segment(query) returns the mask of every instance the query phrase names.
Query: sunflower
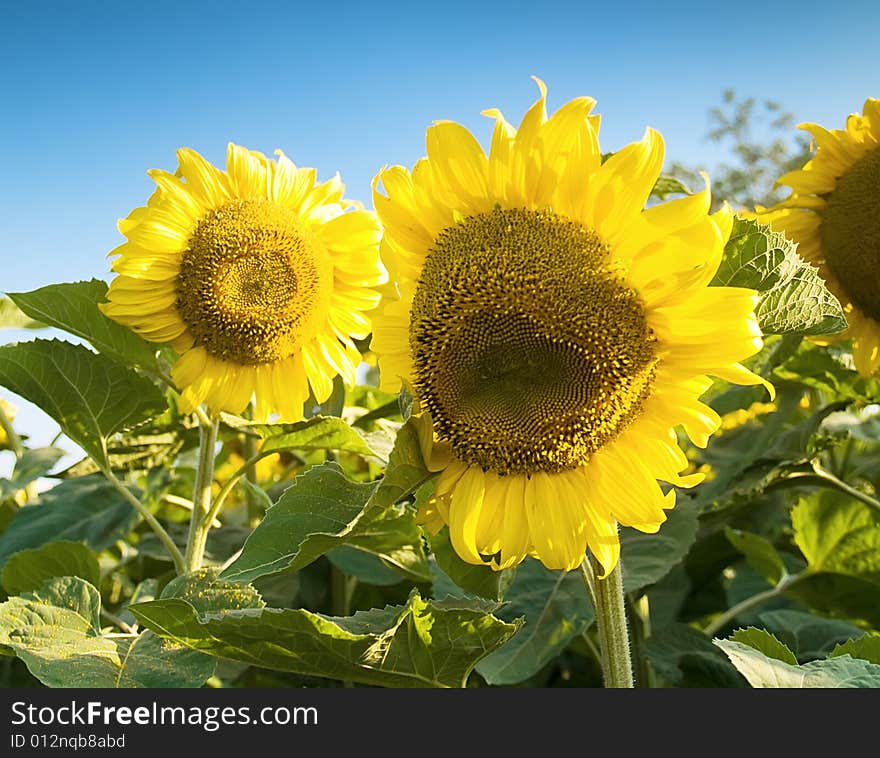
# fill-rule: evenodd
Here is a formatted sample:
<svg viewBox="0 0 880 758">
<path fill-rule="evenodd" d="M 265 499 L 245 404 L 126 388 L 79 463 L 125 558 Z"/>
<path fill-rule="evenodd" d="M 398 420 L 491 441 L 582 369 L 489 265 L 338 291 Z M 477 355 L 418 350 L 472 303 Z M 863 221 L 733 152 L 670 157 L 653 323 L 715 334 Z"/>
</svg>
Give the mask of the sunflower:
<svg viewBox="0 0 880 758">
<path fill-rule="evenodd" d="M 584 97 L 573 100 L 547 118 L 545 86 L 539 82 L 541 95 L 516 130 L 496 109 L 483 112 L 496 121 L 488 157 L 465 127 L 443 120 L 427 129 L 427 155 L 410 171 L 398 165 L 381 170 L 374 183 L 374 203 L 384 227 L 383 258 L 396 278 L 396 295 L 387 298 L 375 319 L 372 348 L 378 354 L 383 389 L 398 390 L 402 381 L 418 402 L 417 422 L 428 467 L 439 472 L 433 494 L 419 514 L 429 530 L 448 525 L 454 550 L 467 562 L 504 569 L 533 554 L 551 569 L 572 569 L 581 563 L 588 547 L 609 573 L 619 558 L 618 523 L 655 533 L 674 504 L 675 491 L 657 480 L 688 488 L 702 479 L 700 474 L 681 476 L 689 462 L 677 443 L 677 425 L 700 447 L 719 426 L 719 415 L 698 400 L 716 376 L 742 385 L 763 382 L 739 363 L 762 347 L 753 290 L 708 286 L 718 266 L 733 220 L 729 208 L 709 216 L 710 190 L 643 210 L 663 163 L 663 142 L 655 130 L 603 161 L 598 141 L 599 116 L 590 115 L 595 101 Z"/>
<path fill-rule="evenodd" d="M 380 228 L 374 212 L 348 209 L 353 204 L 343 200 L 344 186 L 337 177 L 317 185 L 315 168 L 297 168 L 280 150 L 276 160 L 230 143 L 226 171 L 219 170 L 190 148 L 178 150 L 179 167 L 175 175 L 158 169 L 147 172 L 159 186 L 145 207 L 137 208 L 118 227 L 129 240 L 109 254 L 119 256 L 111 266 L 118 275 L 112 280 L 102 312 L 152 341 L 169 344 L 180 354 L 170 373 L 181 393 L 181 409 L 190 413 L 204 402 L 214 411 L 242 412 L 254 396 L 257 418 L 264 419 L 276 411 L 283 420 L 298 420 L 310 393 L 319 404 L 330 396 L 335 375 L 353 384 L 360 354 L 353 340 L 368 337 L 372 326 L 364 313 L 378 305 L 379 295 L 372 287 L 384 283 L 388 277 L 379 257 Z"/>
<path fill-rule="evenodd" d="M 783 175 L 776 182 L 792 189 L 791 196 L 770 208 L 758 207 L 757 219 L 784 233 L 799 243 L 798 251 L 818 267 L 829 288 L 843 304 L 849 326 L 832 340 L 851 339 L 855 366 L 862 375 L 871 375 L 880 368 L 880 198 L 880 99 L 867 99 L 861 115 L 851 113 L 843 130 L 828 130 L 816 124 L 808 123 L 799 126 L 814 138 L 816 153 L 802 168 Z"/>
</svg>

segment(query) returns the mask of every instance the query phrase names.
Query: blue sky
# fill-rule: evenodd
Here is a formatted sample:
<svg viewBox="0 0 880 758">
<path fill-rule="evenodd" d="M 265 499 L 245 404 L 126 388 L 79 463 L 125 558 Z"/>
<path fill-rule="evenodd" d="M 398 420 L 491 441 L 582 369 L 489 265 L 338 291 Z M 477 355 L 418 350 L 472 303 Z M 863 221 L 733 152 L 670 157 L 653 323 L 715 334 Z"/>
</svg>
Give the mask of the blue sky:
<svg viewBox="0 0 880 758">
<path fill-rule="evenodd" d="M 640 137 L 647 124 L 664 133 L 668 158 L 714 166 L 718 148 L 705 141 L 708 108 L 719 103 L 723 88 L 780 102 L 798 118 L 836 127 L 869 96 L 880 96 L 879 4 L 872 2 L 729 3 L 693 2 L 371 3 L 215 2 L 1 2 L 3 42 L 0 46 L 0 147 L 4 176 L 0 188 L 2 291 L 22 291 L 58 281 L 110 276 L 106 253 L 122 241 L 114 224 L 151 193 L 148 167 L 175 168 L 174 149 L 186 144 L 219 163 L 230 140 L 270 153 L 280 147 L 299 165 L 316 166 L 323 179 L 339 170 L 351 196 L 369 203 L 370 179 L 384 163 L 412 164 L 424 151 L 424 129 L 433 119 L 452 119 L 469 126 L 486 145 L 491 125 L 478 112 L 497 106 L 516 124 L 538 92 L 529 75 L 539 75 L 549 85 L 551 109 L 582 93 L 597 97 L 603 118 L 601 146 L 608 151 Z M 5 331 L 3 341 L 20 336 Z"/>
</svg>

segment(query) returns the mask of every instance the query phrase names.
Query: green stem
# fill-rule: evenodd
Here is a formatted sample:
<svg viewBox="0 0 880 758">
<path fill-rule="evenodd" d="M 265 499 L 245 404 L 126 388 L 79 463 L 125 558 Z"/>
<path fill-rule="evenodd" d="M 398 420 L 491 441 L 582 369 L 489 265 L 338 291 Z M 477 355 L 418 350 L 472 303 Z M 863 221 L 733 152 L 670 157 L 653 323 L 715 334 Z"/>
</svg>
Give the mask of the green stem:
<svg viewBox="0 0 880 758">
<path fill-rule="evenodd" d="M 143 518 L 166 548 L 171 556 L 178 573 L 182 573 L 184 566 L 184 558 L 179 549 L 165 529 L 152 513 L 115 475 L 108 467 L 101 471 L 109 481 Z"/>
<path fill-rule="evenodd" d="M 216 442 L 219 424 L 219 420 L 208 417 L 203 421 L 200 416 L 200 438 L 199 457 L 196 473 L 193 498 L 193 508 L 185 556 L 184 570 L 188 573 L 201 569 L 208 534 L 214 519 L 211 513 L 211 493 L 212 489 Z"/>
<path fill-rule="evenodd" d="M 244 476 L 252 485 L 257 485 L 257 476 L 255 463 L 248 463 L 258 454 L 256 437 L 245 432 L 243 436 L 243 451 L 246 462 L 244 468 Z M 252 489 L 248 488 L 246 495 L 248 522 L 252 523 L 260 518 L 262 514 L 262 506 Z M 254 414 L 254 406 L 252 402 L 244 414 L 245 418 L 252 419 Z"/>
<path fill-rule="evenodd" d="M 582 564 L 582 574 L 585 578 L 588 590 L 592 590 L 587 576 L 593 579 L 597 628 L 602 654 L 602 663 L 604 679 L 606 688 L 633 688 L 633 676 L 622 581 L 622 571 L 620 561 L 605 579 L 598 579 L 598 573 L 603 568 L 594 557 L 588 556 Z"/>
<path fill-rule="evenodd" d="M 880 511 L 880 501 L 853 487 L 822 467 L 818 462 L 813 462 L 811 471 L 794 472 L 786 476 L 781 480 L 780 484 L 787 482 L 796 482 L 800 480 L 807 484 L 812 483 L 830 487 L 846 494 L 876 510 Z"/>
<path fill-rule="evenodd" d="M 635 599 L 631 596 L 627 598 L 626 606 L 628 623 L 631 631 L 633 665 L 636 673 L 635 680 L 638 686 L 648 688 L 652 687 L 652 680 L 651 671 L 644 653 L 644 643 L 650 635 L 650 622 L 647 596 L 643 595 L 640 599 Z"/>
<path fill-rule="evenodd" d="M 233 473 L 221 487 L 211 506 L 209 514 L 212 519 L 216 519 L 221 510 L 225 500 L 235 487 L 239 480 L 246 475 L 247 470 L 263 458 L 277 453 L 277 450 L 271 450 L 266 452 L 260 451 L 247 460 L 238 470 Z M 297 458 L 297 464 L 293 465 L 302 465 L 302 460 Z"/>
<path fill-rule="evenodd" d="M 331 613 L 335 616 L 345 617 L 350 615 L 351 599 L 354 587 L 355 578 L 350 578 L 342 571 L 334 565 L 331 564 L 330 572 L 331 592 L 330 598 L 331 608 Z M 345 689 L 354 687 L 352 680 L 342 680 L 342 685 Z"/>
<path fill-rule="evenodd" d="M 750 597 L 737 604 L 708 624 L 703 631 L 706 635 L 713 637 L 741 614 L 761 604 L 782 594 L 807 576 L 808 572 L 802 572 L 798 574 L 783 576 L 774 587 Z"/>
</svg>

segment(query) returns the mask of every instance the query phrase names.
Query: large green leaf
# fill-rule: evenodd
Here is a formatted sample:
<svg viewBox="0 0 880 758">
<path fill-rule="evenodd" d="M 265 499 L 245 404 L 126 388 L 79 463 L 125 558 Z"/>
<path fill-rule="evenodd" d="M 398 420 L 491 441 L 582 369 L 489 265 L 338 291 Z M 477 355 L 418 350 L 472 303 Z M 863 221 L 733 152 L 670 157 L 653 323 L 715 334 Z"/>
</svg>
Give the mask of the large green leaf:
<svg viewBox="0 0 880 758">
<path fill-rule="evenodd" d="M 258 424 L 223 413 L 223 420 L 231 426 L 259 436 L 263 441 L 260 450 L 264 453 L 290 450 L 307 451 L 323 450 L 352 452 L 364 456 L 381 457 L 381 453 L 372 449 L 364 435 L 340 418 L 316 416 L 300 422 L 285 424 Z"/>
<path fill-rule="evenodd" d="M 753 688 L 873 688 L 880 687 L 880 666 L 846 655 L 824 660 L 812 661 L 803 665 L 793 665 L 777 659 L 768 657 L 761 652 L 741 642 L 726 640 L 714 640 L 715 644 L 719 646 L 748 681 Z"/>
<path fill-rule="evenodd" d="M 155 369 L 155 352 L 157 348 L 126 327 L 108 318 L 98 309 L 97 304 L 106 301 L 107 285 L 103 280 L 93 279 L 89 281 L 53 284 L 30 292 L 20 293 L 8 293 L 10 297 L 24 313 L 48 325 L 56 327 L 87 340 L 101 353 L 133 365 Z"/>
<path fill-rule="evenodd" d="M 847 323 L 842 308 L 836 297 L 828 290 L 817 269 L 802 259 L 796 251 L 797 246 L 783 235 L 756 221 L 736 218 L 720 265 L 712 284 L 718 286 L 726 286 L 750 288 L 759 291 L 759 301 L 754 311 L 764 334 L 791 334 L 814 335 L 835 333 L 847 328 Z"/>
<path fill-rule="evenodd" d="M 822 490 L 800 500 L 791 513 L 795 542 L 807 560 L 810 571 L 827 572 L 852 576 L 880 584 L 880 515 L 863 503 L 830 490 Z"/>
<path fill-rule="evenodd" d="M 57 422 L 65 433 L 99 463 L 109 465 L 105 440 L 113 433 L 135 425 L 161 413 L 167 408 L 165 398 L 153 382 L 119 363 L 90 351 L 85 346 L 54 340 L 38 340 L 29 342 L 0 346 L 0 383 L 38 406 Z"/>
<path fill-rule="evenodd" d="M 621 529 L 621 560 L 625 592 L 634 592 L 661 579 L 676 565 L 681 562 L 694 542 L 698 525 L 696 508 L 690 503 L 682 502 L 669 513 L 667 520 L 656 534 L 647 534 L 628 528 Z"/>
<path fill-rule="evenodd" d="M 506 594 L 506 602 L 498 612 L 499 617 L 510 621 L 522 617 L 525 623 L 511 640 L 478 664 L 477 671 L 491 684 L 514 684 L 528 679 L 559 654 L 575 636 L 584 632 L 594 620 L 594 611 L 581 577 L 578 572 L 550 571 L 535 559 L 527 559 L 518 568 L 513 582 Z"/>
<path fill-rule="evenodd" d="M 0 329 L 41 329 L 46 327 L 46 325 L 29 317 L 8 297 L 4 296 L 0 296 Z"/>
<path fill-rule="evenodd" d="M 475 664 L 511 636 L 517 625 L 506 623 L 483 611 L 450 603 L 426 602 L 414 591 L 406 605 L 360 612 L 350 617 L 328 617 L 303 610 L 281 609 L 248 609 L 201 617 L 189 603 L 175 598 L 129 606 L 139 622 L 170 640 L 217 656 L 272 669 L 357 682 L 369 685 L 400 687 L 463 687 Z"/>
<path fill-rule="evenodd" d="M 34 549 L 25 550 L 14 554 L 6 561 L 0 574 L 0 583 L 10 596 L 38 589 L 47 580 L 55 577 L 76 576 L 97 587 L 100 582 L 100 568 L 94 553 L 85 545 L 79 542 L 65 541 L 55 541 Z"/>
<path fill-rule="evenodd" d="M 464 590 L 467 594 L 498 601 L 502 600 L 514 577 L 516 569 L 496 571 L 487 566 L 472 565 L 462 560 L 452 547 L 447 528 L 429 538 L 430 549 L 438 567 L 456 586 Z M 462 594 L 454 592 L 450 594 Z"/>
<path fill-rule="evenodd" d="M 51 542 L 62 540 L 82 541 L 95 551 L 100 551 L 126 536 L 139 521 L 140 516 L 112 485 L 101 476 L 90 476 L 63 481 L 55 487 L 41 494 L 37 502 L 19 509 L 8 528 L 0 535 L 0 567 L 13 554 L 22 550 L 39 547 Z"/>
<path fill-rule="evenodd" d="M 249 582 L 261 576 L 284 570 L 302 568 L 333 548 L 345 545 L 374 554 L 418 580 L 430 581 L 430 573 L 421 542 L 421 533 L 411 509 L 392 505 L 385 506 L 373 505 L 371 499 L 379 485 L 355 483 L 347 480 L 339 466 L 333 462 L 314 467 L 295 479 L 247 540 L 239 558 L 223 572 L 222 578 L 233 581 Z"/>
<path fill-rule="evenodd" d="M 199 687 L 213 674 L 215 663 L 209 656 L 175 645 L 149 632 L 138 635 L 103 635 L 99 626 L 100 596 L 92 585 L 80 578 L 68 576 L 46 580 L 38 591 L 22 594 L 0 605 L 0 643 L 10 649 L 25 663 L 32 674 L 46 686 L 105 688 L 132 687 Z"/>
</svg>

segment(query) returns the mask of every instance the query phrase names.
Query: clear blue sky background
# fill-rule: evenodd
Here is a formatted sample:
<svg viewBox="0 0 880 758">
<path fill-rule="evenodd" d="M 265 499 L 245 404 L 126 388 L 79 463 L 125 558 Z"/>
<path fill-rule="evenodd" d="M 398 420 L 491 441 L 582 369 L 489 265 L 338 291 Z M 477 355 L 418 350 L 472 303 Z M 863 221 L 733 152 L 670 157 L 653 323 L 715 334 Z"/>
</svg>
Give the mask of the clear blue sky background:
<svg viewBox="0 0 880 758">
<path fill-rule="evenodd" d="M 384 163 L 412 164 L 424 151 L 424 129 L 433 119 L 453 119 L 470 127 L 486 145 L 492 124 L 478 114 L 485 107 L 498 107 L 516 124 L 538 92 L 528 76 L 540 75 L 549 85 L 551 109 L 582 93 L 597 97 L 603 118 L 601 145 L 607 151 L 639 138 L 647 124 L 664 133 L 668 158 L 712 167 L 721 157 L 705 138 L 708 108 L 719 103 L 723 88 L 780 102 L 798 118 L 836 127 L 869 96 L 880 96 L 880 3 L 863 0 L 835 2 L 528 2 L 297 3 L 250 0 L 246 2 L 53 2 L 0 0 L 0 166 L 0 248 L 3 291 L 23 291 L 54 282 L 110 276 L 106 253 L 122 241 L 114 224 L 153 191 L 147 168 L 175 169 L 174 149 L 184 144 L 221 163 L 228 140 L 270 153 L 279 146 L 299 165 L 317 166 L 321 179 L 340 171 L 351 196 L 369 203 L 370 179 Z M 37 424 L 39 413 L 23 404 L 22 428 Z M 20 338 L 18 333 L 0 332 L 0 341 Z M 52 437 L 46 424 L 34 435 Z"/>
</svg>

